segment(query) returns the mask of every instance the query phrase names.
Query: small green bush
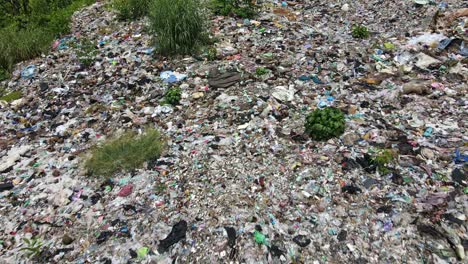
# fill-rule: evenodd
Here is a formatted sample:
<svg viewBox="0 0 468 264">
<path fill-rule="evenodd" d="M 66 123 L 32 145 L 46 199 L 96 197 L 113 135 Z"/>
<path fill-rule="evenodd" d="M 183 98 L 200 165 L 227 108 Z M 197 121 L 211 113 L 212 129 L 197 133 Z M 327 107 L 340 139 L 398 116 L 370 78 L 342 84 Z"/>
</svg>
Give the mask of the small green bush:
<svg viewBox="0 0 468 264">
<path fill-rule="evenodd" d="M 164 55 L 189 54 L 195 51 L 202 44 L 206 41 L 206 25 L 205 18 L 202 14 L 202 7 L 198 0 L 154 0 L 150 6 L 150 29 L 155 36 L 155 42 L 156 48 L 159 53 Z"/>
<path fill-rule="evenodd" d="M 261 76 L 267 74 L 268 72 L 268 71 L 266 68 L 262 67 L 257 67 L 256 70 L 256 74 L 257 76 Z"/>
<path fill-rule="evenodd" d="M 148 15 L 149 6 L 150 4 L 150 0 L 115 0 L 112 2 L 113 6 L 116 10 L 118 15 L 119 20 L 135 20 L 145 16 Z"/>
<path fill-rule="evenodd" d="M 108 140 L 108 141 L 92 150 L 92 155 L 85 163 L 85 167 L 89 175 L 111 177 L 116 171 L 130 171 L 142 166 L 144 162 L 149 162 L 158 158 L 163 150 L 165 144 L 162 136 L 156 129 L 147 129 L 143 134 L 139 135 L 134 132 L 126 132 L 117 138 Z"/>
<path fill-rule="evenodd" d="M 370 34 L 367 28 L 363 25 L 353 25 L 352 27 L 352 31 L 351 33 L 354 38 L 362 38 L 360 39 L 368 38 Z"/>
<path fill-rule="evenodd" d="M 206 52 L 207 54 L 207 60 L 212 61 L 216 60 L 218 53 L 217 55 L 217 51 L 216 48 L 212 47 L 208 48 Z"/>
<path fill-rule="evenodd" d="M 334 137 L 337 137 L 344 133 L 345 127 L 345 119 L 344 115 L 340 109 L 334 108 L 326 108 L 322 110 L 318 109 L 315 110 L 306 117 L 305 128 L 305 132 L 309 134 L 314 140 L 327 140 Z"/>
<path fill-rule="evenodd" d="M 86 67 L 88 67 L 94 62 L 95 58 L 95 57 L 98 53 L 98 51 L 96 48 L 96 46 L 91 40 L 87 39 L 81 39 L 77 44 L 73 44 L 76 49 L 76 54 L 78 59 L 80 63 Z"/>
<path fill-rule="evenodd" d="M 168 104 L 174 105 L 174 106 L 179 104 L 181 97 L 181 89 L 179 88 L 171 88 L 166 92 L 165 97 L 165 102 Z"/>
<path fill-rule="evenodd" d="M 374 157 L 372 158 L 372 162 L 376 165 L 379 172 L 385 174 L 389 172 L 390 171 L 387 167 L 387 166 L 395 161 L 398 155 L 397 152 L 391 149 L 381 149 L 376 152 L 376 153 Z"/>
<path fill-rule="evenodd" d="M 212 11 L 217 15 L 228 16 L 233 15 L 238 16 L 242 18 L 253 18 L 257 13 L 255 6 L 251 0 L 211 0 L 209 6 Z"/>
</svg>

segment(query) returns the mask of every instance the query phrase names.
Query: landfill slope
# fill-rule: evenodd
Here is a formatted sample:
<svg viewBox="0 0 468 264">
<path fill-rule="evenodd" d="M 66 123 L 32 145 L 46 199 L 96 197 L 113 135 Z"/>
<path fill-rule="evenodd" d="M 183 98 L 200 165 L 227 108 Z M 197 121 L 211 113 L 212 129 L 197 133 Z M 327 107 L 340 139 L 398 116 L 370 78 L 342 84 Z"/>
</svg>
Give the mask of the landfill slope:
<svg viewBox="0 0 468 264">
<path fill-rule="evenodd" d="M 105 2 L 99 2 L 74 14 L 71 35 L 56 42 L 48 55 L 16 65 L 13 77 L 0 85 L 23 93 L 20 99 L 0 104 L 0 263 L 32 263 L 25 255 L 23 238 L 35 237 L 43 241 L 40 263 L 433 263 L 464 263 L 467 244 L 467 97 L 468 61 L 467 16 L 463 14 L 464 1 L 366 1 L 262 1 L 260 13 L 253 20 L 211 16 L 211 32 L 217 39 L 217 58 L 212 62 L 196 56 L 166 58 L 156 55 L 145 27 L 146 20 L 120 23 Z M 168 138 L 167 148 L 158 160 L 132 172 L 119 172 L 110 179 L 87 176 L 83 164 L 92 147 L 122 130 L 142 131 L 148 127 L 156 127 Z M 304 131 L 305 117 L 315 108 L 335 107 L 342 110 L 346 118 L 345 134 L 325 141 L 312 140 Z M 80 64 L 75 45 L 81 39 L 88 39 L 97 46 L 89 68 Z M 176 106 L 161 104 L 169 83 L 182 89 L 181 105 Z M 380 169 L 371 161 L 376 152 L 385 149 L 396 152 L 396 159 Z M 354 24 L 365 24 L 371 35 L 366 39 L 352 38 L 351 29 Z M 255 72 L 258 67 L 266 68 L 266 74 L 260 76 Z M 169 82 L 163 72 L 174 74 Z"/>
</svg>

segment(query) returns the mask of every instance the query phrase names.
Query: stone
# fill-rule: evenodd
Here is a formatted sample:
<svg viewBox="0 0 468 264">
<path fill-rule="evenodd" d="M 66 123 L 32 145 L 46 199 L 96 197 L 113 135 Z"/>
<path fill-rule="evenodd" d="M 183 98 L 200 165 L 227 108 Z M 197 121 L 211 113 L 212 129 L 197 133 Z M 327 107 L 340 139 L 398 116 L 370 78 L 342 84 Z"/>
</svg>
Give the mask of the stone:
<svg viewBox="0 0 468 264">
<path fill-rule="evenodd" d="M 62 243 L 65 245 L 71 245 L 69 244 L 73 243 L 74 239 L 67 234 L 63 235 L 62 239 Z"/>
</svg>

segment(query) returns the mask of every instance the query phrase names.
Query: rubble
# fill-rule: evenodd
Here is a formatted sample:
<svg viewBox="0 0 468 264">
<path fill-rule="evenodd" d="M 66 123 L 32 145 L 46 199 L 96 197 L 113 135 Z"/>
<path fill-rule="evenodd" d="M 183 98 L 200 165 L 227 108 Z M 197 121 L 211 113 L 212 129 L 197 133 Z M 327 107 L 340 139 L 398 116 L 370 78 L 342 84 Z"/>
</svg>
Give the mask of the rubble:
<svg viewBox="0 0 468 264">
<path fill-rule="evenodd" d="M 417 262 L 460 263 L 466 261 L 467 229 L 467 92 L 466 13 L 462 1 L 281 1 L 261 0 L 258 17 L 252 20 L 230 17 L 210 17 L 218 55 L 214 61 L 191 57 L 164 58 L 156 54 L 144 29 L 146 21 L 119 22 L 103 0 L 74 14 L 72 34 L 56 41 L 49 54 L 17 65 L 12 78 L 0 84 L 9 91 L 21 91 L 22 99 L 0 104 L 0 256 L 5 263 L 29 263 L 21 250 L 25 246 L 23 238 L 38 238 L 42 243 L 42 259 L 48 263 L 123 263 L 140 261 L 146 263 L 412 263 Z M 147 127 L 157 127 L 167 138 L 167 149 L 162 157 L 128 173 L 119 172 L 110 179 L 86 176 L 82 164 L 92 147 L 122 130 L 142 131 Z M 345 134 L 323 141 L 312 140 L 304 131 L 305 118 L 315 108 L 338 107 L 345 115 Z M 81 62 L 74 42 L 85 38 L 96 45 L 97 53 L 88 67 Z M 164 94 L 171 87 L 180 87 L 182 94 L 179 105 L 164 105 Z M 350 35 L 353 24 L 365 24 L 371 35 L 366 39 L 355 39 Z M 375 154 L 387 149 L 397 152 L 393 161 L 380 165 Z M 256 77 L 257 67 L 267 68 L 268 73 Z M 432 30 L 436 12 L 447 16 L 436 16 L 436 31 Z"/>
</svg>

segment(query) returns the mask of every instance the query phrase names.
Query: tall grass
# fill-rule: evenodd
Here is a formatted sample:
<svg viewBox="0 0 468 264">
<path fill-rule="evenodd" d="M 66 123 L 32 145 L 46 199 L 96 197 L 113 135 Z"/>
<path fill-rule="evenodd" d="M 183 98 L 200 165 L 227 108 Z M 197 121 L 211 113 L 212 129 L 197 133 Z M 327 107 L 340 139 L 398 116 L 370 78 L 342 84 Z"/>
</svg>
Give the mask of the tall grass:
<svg viewBox="0 0 468 264">
<path fill-rule="evenodd" d="M 151 0 L 113 0 L 112 4 L 115 9 L 116 9 L 118 16 L 119 20 L 133 20 L 146 16 L 148 13 Z"/>
<path fill-rule="evenodd" d="M 159 53 L 164 55 L 189 54 L 193 52 L 206 40 L 205 27 L 206 25 L 205 18 L 202 13 L 200 2 L 196 0 L 153 0 L 150 6 L 150 29 L 155 35 L 155 42 L 156 48 Z"/>
<path fill-rule="evenodd" d="M 28 14 L 24 14 L 18 15 L 10 19 L 8 25 L 0 29 L 0 79 L 6 77 L 16 63 L 33 58 L 48 50 L 53 40 L 70 31 L 70 23 L 72 14 L 77 10 L 84 6 L 95 2 L 95 0 L 74 0 L 72 3 L 71 0 L 66 0 L 59 4 L 45 8 L 37 1 L 30 1 L 30 7 L 31 9 Z M 69 3 L 65 7 L 65 3 Z"/>
<path fill-rule="evenodd" d="M 210 0 L 208 5 L 211 10 L 217 15 L 221 15 L 226 16 L 232 15 L 244 18 L 253 18 L 257 13 L 256 7 L 252 0 Z"/>
<path fill-rule="evenodd" d="M 0 31 L 0 68 L 10 71 L 15 63 L 35 57 L 41 54 L 49 45 L 53 38 L 44 29 L 38 28 L 29 28 L 15 32 L 11 28 L 7 28 Z"/>
<path fill-rule="evenodd" d="M 137 168 L 143 165 L 144 162 L 158 159 L 165 145 L 163 138 L 157 129 L 148 129 L 144 134 L 139 135 L 133 132 L 127 132 L 120 136 L 109 140 L 102 145 L 95 148 L 92 152 L 92 156 L 85 162 L 85 167 L 90 175 L 109 177 L 119 171 L 129 171 Z"/>
</svg>

